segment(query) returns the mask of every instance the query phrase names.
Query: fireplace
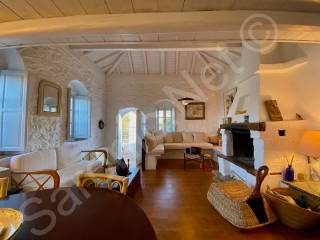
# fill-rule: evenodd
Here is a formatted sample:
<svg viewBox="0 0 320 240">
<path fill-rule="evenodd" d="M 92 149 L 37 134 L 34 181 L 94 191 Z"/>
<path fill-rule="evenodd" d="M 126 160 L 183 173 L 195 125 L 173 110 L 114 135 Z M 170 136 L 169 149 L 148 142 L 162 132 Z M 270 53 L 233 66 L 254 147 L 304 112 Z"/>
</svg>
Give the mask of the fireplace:
<svg viewBox="0 0 320 240">
<path fill-rule="evenodd" d="M 253 140 L 251 137 L 250 130 L 244 129 L 230 129 L 231 133 L 232 133 L 233 143 L 233 157 L 235 161 L 238 161 L 244 164 L 248 165 L 248 167 L 250 167 L 254 168 L 254 149 Z"/>
<path fill-rule="evenodd" d="M 240 168 L 248 173 L 252 176 L 256 176 L 256 169 L 262 165 L 264 156 L 263 145 L 260 138 L 260 133 L 265 131 L 266 127 L 264 122 L 260 122 L 256 123 L 237 123 L 225 124 L 221 125 L 222 143 L 222 149 L 220 153 L 218 153 L 219 171 L 223 174 L 229 173 L 236 165 L 236 169 Z M 242 176 L 246 178 L 244 173 Z M 254 177 L 251 181 L 255 181 Z"/>
</svg>

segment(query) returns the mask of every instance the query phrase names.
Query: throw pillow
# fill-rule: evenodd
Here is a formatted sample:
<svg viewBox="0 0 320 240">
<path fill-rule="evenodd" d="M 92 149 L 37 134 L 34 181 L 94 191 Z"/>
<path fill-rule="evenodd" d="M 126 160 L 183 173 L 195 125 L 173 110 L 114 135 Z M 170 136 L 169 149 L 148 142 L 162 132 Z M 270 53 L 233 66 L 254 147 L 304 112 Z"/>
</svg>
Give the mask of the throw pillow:
<svg viewBox="0 0 320 240">
<path fill-rule="evenodd" d="M 145 140 L 148 148 L 148 151 L 152 151 L 158 144 L 156 139 L 155 136 L 149 135 L 149 134 L 145 136 Z"/>
<path fill-rule="evenodd" d="M 208 139 L 210 143 L 217 145 L 219 145 L 219 142 L 221 138 L 220 136 L 209 136 Z"/>
<path fill-rule="evenodd" d="M 195 132 L 193 133 L 194 141 L 195 142 L 199 143 L 204 142 L 208 142 L 208 139 L 205 133 L 203 132 Z"/>
<path fill-rule="evenodd" d="M 192 132 L 182 132 L 182 136 L 184 144 L 185 143 L 192 143 L 194 141 Z"/>
</svg>

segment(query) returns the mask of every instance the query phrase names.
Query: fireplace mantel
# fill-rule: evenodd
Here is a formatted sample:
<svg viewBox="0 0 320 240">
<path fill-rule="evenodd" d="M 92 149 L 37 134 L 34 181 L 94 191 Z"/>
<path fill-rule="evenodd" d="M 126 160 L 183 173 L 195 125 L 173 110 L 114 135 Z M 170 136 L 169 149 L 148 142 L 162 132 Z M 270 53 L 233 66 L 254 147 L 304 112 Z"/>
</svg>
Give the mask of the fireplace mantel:
<svg viewBox="0 0 320 240">
<path fill-rule="evenodd" d="M 221 124 L 220 127 L 222 129 L 230 130 L 234 129 L 238 129 L 258 131 L 264 131 L 266 130 L 266 126 L 265 122 L 259 122 L 255 123 L 237 123 L 225 124 Z"/>
</svg>

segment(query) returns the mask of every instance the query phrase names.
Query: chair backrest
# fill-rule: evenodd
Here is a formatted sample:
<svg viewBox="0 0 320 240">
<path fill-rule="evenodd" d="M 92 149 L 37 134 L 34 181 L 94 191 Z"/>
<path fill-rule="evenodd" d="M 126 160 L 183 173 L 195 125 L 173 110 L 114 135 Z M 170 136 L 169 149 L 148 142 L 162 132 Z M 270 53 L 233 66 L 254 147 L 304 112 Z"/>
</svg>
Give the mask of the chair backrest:
<svg viewBox="0 0 320 240">
<path fill-rule="evenodd" d="M 106 174 L 102 173 L 82 173 L 77 175 L 77 187 L 94 188 L 103 188 L 119 192 L 122 194 L 126 195 L 128 186 L 128 178 L 126 177 L 119 176 Z"/>
<path fill-rule="evenodd" d="M 57 153 L 57 167 L 58 169 L 62 169 L 81 161 L 81 145 L 78 143 L 64 143 L 63 145 L 56 149 Z"/>
<path fill-rule="evenodd" d="M 0 178 L 0 199 L 6 198 L 7 196 L 8 186 L 9 182 L 9 178 L 5 177 L 6 178 Z"/>
</svg>

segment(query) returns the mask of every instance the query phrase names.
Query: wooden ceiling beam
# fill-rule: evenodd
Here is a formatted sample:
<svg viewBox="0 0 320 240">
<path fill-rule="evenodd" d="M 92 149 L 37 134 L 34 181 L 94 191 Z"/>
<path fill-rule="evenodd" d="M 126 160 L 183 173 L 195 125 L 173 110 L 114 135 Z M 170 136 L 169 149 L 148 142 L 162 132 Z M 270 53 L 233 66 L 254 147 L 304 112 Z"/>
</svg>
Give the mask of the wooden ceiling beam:
<svg viewBox="0 0 320 240">
<path fill-rule="evenodd" d="M 134 69 L 133 62 L 132 58 L 131 51 L 129 51 L 127 52 L 128 56 L 128 59 L 131 73 L 134 73 Z"/>
<path fill-rule="evenodd" d="M 107 75 L 111 75 L 121 62 L 123 58 L 123 57 L 125 54 L 123 51 L 117 58 L 114 63 L 112 67 L 108 70 Z"/>
<path fill-rule="evenodd" d="M 175 74 L 178 74 L 179 72 L 179 53 L 177 50 L 175 53 Z"/>
<path fill-rule="evenodd" d="M 34 44 L 39 44 L 39 38 L 72 37 L 91 35 L 102 35 L 106 33 L 113 34 L 137 34 L 160 33 L 189 32 L 216 32 L 217 34 L 212 36 L 212 41 L 226 40 L 237 41 L 242 40 L 239 31 L 244 21 L 256 14 L 261 14 L 270 17 L 276 23 L 278 30 L 278 35 L 270 36 L 269 40 L 288 41 L 311 42 L 320 42 L 320 19 L 318 13 L 295 12 L 269 11 L 249 11 L 245 10 L 231 11 L 208 11 L 186 12 L 148 13 L 124 14 L 81 15 L 73 16 L 24 20 L 0 23 L 0 42 L 7 42 L 10 47 L 10 40 L 21 40 L 21 44 L 15 44 L 15 46 L 27 46 L 23 41 L 24 38 L 34 40 Z M 255 40 L 265 40 L 266 33 L 270 32 L 273 27 L 272 23 L 267 23 L 256 29 L 252 29 L 250 34 L 255 36 Z M 250 40 L 249 33 L 243 37 Z"/>
<path fill-rule="evenodd" d="M 218 51 L 224 48 L 238 50 L 243 45 L 237 41 L 156 41 L 152 41 L 150 42 L 104 42 L 93 44 L 84 43 L 74 44 L 69 44 L 72 50 L 81 51 L 104 51 L 108 50 L 137 51 Z"/>
<path fill-rule="evenodd" d="M 160 67 L 161 75 L 164 75 L 165 73 L 165 68 L 166 70 L 165 63 L 165 56 L 166 58 L 165 53 L 165 51 L 163 51 L 162 53 L 161 51 L 160 58 Z"/>
<path fill-rule="evenodd" d="M 206 52 L 201 52 L 203 51 L 199 52 L 203 57 L 208 58 L 214 61 L 211 62 L 214 63 L 224 68 L 228 67 L 228 64 L 224 61 L 220 59 L 217 57 L 211 55 Z"/>
<path fill-rule="evenodd" d="M 118 56 L 122 53 L 118 51 L 114 51 L 116 52 L 112 52 L 112 53 L 102 57 L 94 61 L 95 64 L 98 64 L 109 58 L 116 56 Z"/>
<path fill-rule="evenodd" d="M 216 73 L 217 71 L 211 67 L 209 62 L 198 52 L 195 52 L 196 55 L 202 63 L 203 65 L 208 66 L 207 68 L 210 74 L 212 75 L 216 75 Z"/>
<path fill-rule="evenodd" d="M 145 69 L 145 74 L 148 74 L 149 70 L 147 69 L 149 68 L 148 65 L 147 56 L 145 51 L 141 52 L 143 53 L 143 57 Z"/>
</svg>

